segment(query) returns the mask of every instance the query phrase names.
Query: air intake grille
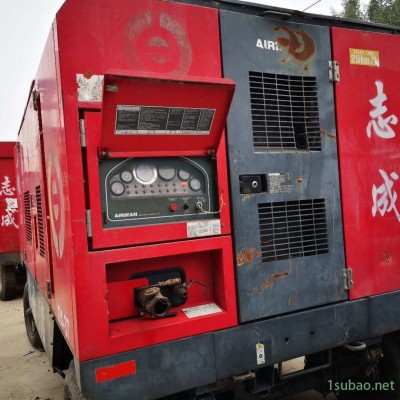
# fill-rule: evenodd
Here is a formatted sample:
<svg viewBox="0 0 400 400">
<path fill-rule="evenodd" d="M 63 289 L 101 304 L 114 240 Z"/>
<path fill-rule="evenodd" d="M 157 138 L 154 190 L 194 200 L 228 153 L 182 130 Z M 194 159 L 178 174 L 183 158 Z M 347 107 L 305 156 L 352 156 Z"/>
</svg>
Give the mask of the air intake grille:
<svg viewBox="0 0 400 400">
<path fill-rule="evenodd" d="M 26 241 L 32 245 L 32 231 L 31 210 L 31 206 L 30 195 L 29 191 L 25 192 L 24 193 L 24 207 L 25 223 L 25 227 Z"/>
<path fill-rule="evenodd" d="M 317 82 L 315 77 L 292 76 L 249 71 L 249 76 L 254 148 L 257 151 L 321 151 L 321 145 L 317 89 Z"/>
<path fill-rule="evenodd" d="M 37 186 L 36 189 L 37 214 L 38 218 L 38 223 L 39 249 L 40 255 L 45 258 L 45 250 L 44 229 L 43 210 L 42 205 L 41 190 L 40 186 Z"/>
<path fill-rule="evenodd" d="M 308 200 L 281 202 L 263 203 L 258 205 L 261 241 L 262 261 L 266 262 L 285 259 L 315 255 L 321 254 L 329 252 L 327 228 L 325 200 L 323 199 Z"/>
</svg>

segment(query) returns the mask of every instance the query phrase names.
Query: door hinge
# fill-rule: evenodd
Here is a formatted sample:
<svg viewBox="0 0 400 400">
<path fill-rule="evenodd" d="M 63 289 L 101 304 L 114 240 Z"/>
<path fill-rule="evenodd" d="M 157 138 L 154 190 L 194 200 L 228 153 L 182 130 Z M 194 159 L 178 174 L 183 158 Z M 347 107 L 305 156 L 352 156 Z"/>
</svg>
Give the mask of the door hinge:
<svg viewBox="0 0 400 400">
<path fill-rule="evenodd" d="M 349 269 L 343 269 L 343 273 L 344 287 L 346 290 L 349 290 L 353 288 L 354 284 L 353 278 L 352 269 L 348 268 Z"/>
<path fill-rule="evenodd" d="M 328 62 L 329 66 L 329 81 L 332 82 L 340 82 L 340 77 L 339 62 L 335 61 L 330 61 Z"/>
<path fill-rule="evenodd" d="M 85 123 L 84 119 L 80 119 L 79 121 L 80 135 L 81 147 L 86 148 L 86 134 Z"/>
<path fill-rule="evenodd" d="M 87 210 L 85 211 L 86 215 L 86 220 L 87 236 L 91 238 L 92 236 L 92 225 L 91 214 L 91 210 Z"/>
</svg>

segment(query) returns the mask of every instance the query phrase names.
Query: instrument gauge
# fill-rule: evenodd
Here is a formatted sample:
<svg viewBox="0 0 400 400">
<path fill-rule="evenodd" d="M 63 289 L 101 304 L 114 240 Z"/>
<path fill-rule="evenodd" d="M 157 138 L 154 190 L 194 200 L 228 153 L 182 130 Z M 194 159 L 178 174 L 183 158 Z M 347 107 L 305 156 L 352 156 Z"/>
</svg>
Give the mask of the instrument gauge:
<svg viewBox="0 0 400 400">
<path fill-rule="evenodd" d="M 190 177 L 190 173 L 187 171 L 183 169 L 180 169 L 178 173 L 179 178 L 184 181 L 187 181 Z"/>
<path fill-rule="evenodd" d="M 122 182 L 116 181 L 111 184 L 111 190 L 112 194 L 117 195 L 115 196 L 120 196 L 124 193 L 125 189 L 125 188 Z"/>
<path fill-rule="evenodd" d="M 126 183 L 130 183 L 133 179 L 133 175 L 130 171 L 126 170 L 124 170 L 121 174 L 121 180 Z"/>
<path fill-rule="evenodd" d="M 176 174 L 176 170 L 175 169 L 170 167 L 163 166 L 158 168 L 158 172 L 160 176 L 163 180 L 169 181 L 173 179 L 174 178 Z"/>
<path fill-rule="evenodd" d="M 133 170 L 133 174 L 135 178 L 140 184 L 144 185 L 148 185 L 154 183 L 157 178 L 157 171 L 154 165 L 146 163 L 141 163 L 143 164 L 138 164 Z"/>
<path fill-rule="evenodd" d="M 197 179 L 191 179 L 189 183 L 189 187 L 194 191 L 196 191 L 200 190 L 201 186 L 201 182 Z"/>
</svg>

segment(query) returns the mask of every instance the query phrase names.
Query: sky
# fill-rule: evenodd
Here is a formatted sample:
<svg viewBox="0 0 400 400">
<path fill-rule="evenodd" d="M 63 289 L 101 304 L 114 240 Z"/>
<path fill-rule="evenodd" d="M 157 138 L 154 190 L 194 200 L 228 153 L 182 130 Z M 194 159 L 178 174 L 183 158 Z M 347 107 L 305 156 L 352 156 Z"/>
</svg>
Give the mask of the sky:
<svg viewBox="0 0 400 400">
<path fill-rule="evenodd" d="M 13 141 L 17 139 L 18 131 L 28 96 L 30 85 L 35 76 L 43 49 L 54 18 L 57 11 L 65 0 L 24 0 L 10 1 L 0 0 L 0 75 L 1 79 L 0 90 L 0 141 Z M 252 0 L 251 2 L 292 9 L 303 10 L 317 0 Z M 332 7 L 337 10 L 341 10 L 341 0 L 322 0 L 307 11 L 311 13 L 329 15 Z"/>
</svg>

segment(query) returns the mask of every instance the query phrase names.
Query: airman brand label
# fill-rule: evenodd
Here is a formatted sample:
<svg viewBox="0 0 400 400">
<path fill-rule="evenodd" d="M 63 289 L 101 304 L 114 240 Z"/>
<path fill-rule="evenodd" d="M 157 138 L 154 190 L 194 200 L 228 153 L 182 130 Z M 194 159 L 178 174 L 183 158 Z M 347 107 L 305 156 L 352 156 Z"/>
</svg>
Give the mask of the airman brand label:
<svg viewBox="0 0 400 400">
<path fill-rule="evenodd" d="M 379 51 L 368 50 L 360 49 L 349 48 L 350 62 L 350 64 L 366 66 L 375 67 L 379 67 L 380 65 L 379 55 Z"/>
</svg>

